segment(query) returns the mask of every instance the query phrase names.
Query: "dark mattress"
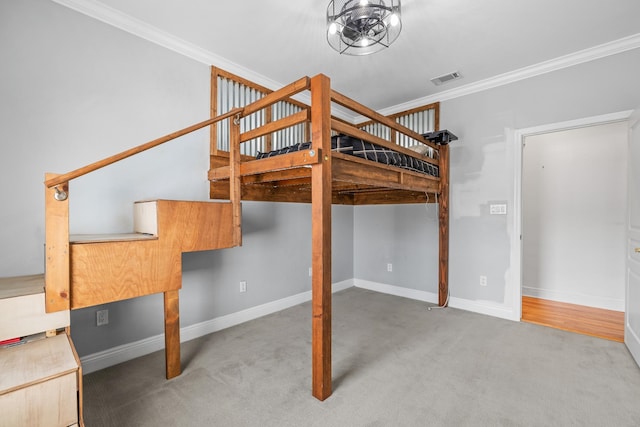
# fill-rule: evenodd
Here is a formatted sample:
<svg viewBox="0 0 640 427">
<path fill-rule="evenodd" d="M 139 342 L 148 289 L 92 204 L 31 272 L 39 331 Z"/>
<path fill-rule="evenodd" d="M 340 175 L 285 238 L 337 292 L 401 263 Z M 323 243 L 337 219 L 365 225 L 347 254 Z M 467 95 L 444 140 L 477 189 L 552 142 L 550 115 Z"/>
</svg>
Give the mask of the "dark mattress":
<svg viewBox="0 0 640 427">
<path fill-rule="evenodd" d="M 438 166 L 402 153 L 359 139 L 344 135 L 337 135 L 332 137 L 332 151 L 343 153 L 384 164 L 395 166 L 436 177 L 440 176 Z M 305 142 L 296 144 L 268 152 L 258 152 L 256 158 L 260 159 L 307 149 L 311 148 L 311 142 Z"/>
</svg>

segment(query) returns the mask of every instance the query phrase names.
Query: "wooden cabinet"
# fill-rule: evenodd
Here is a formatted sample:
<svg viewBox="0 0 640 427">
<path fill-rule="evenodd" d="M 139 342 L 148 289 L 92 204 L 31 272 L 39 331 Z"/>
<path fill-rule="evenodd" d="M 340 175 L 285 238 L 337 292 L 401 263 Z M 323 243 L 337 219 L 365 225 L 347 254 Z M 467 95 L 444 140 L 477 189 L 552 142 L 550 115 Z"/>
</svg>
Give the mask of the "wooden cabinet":
<svg viewBox="0 0 640 427">
<path fill-rule="evenodd" d="M 21 337 L 22 344 L 9 347 L 0 347 L 0 426 L 64 427 L 82 425 L 82 377 L 80 363 L 68 332 L 68 313 L 52 315 L 44 313 L 44 286 L 35 286 L 28 290 L 25 284 L 34 285 L 33 275 L 27 280 L 20 278 L 0 279 L 0 340 Z"/>
<path fill-rule="evenodd" d="M 50 426 L 54 427 L 78 425 L 79 419 L 78 412 L 79 368 L 68 335 L 62 334 L 47 338 L 42 338 L 18 346 L 0 349 L 0 408 L 0 425 L 15 426 Z"/>
</svg>

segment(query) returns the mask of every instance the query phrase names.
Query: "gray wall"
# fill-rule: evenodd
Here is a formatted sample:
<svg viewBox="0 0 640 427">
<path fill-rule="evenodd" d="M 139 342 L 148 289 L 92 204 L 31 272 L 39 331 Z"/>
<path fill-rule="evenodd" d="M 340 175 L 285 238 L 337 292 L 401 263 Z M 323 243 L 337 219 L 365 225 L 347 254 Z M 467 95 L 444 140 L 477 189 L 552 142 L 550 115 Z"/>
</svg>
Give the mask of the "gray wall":
<svg viewBox="0 0 640 427">
<path fill-rule="evenodd" d="M 45 172 L 64 173 L 209 117 L 209 68 L 186 58 L 46 0 L 0 2 L 0 50 L 3 60 L 0 82 L 0 124 L 3 154 L 0 158 L 0 180 L 6 186 L 0 214 L 0 276 L 43 273 L 44 191 L 42 183 Z M 310 290 L 310 206 L 291 204 L 243 203 L 244 244 L 242 248 L 189 254 L 183 256 L 184 279 L 181 294 L 181 326 L 185 326 Z M 133 201 L 154 198 L 207 200 L 208 130 L 203 130 L 71 182 L 70 223 L 71 233 L 131 232 Z M 108 305 L 111 324 L 95 328 L 95 307 L 72 312 L 72 335 L 81 356 L 160 334 L 163 330 L 162 301 L 160 294 Z M 334 207 L 334 282 L 353 278 L 353 208 Z M 248 292 L 239 294 L 238 281 L 248 281 Z"/>
<path fill-rule="evenodd" d="M 358 279 L 433 293 L 438 293 L 438 208 L 436 204 L 402 205 L 359 206 L 354 209 L 354 275 Z M 392 272 L 387 271 L 387 263 L 393 264 Z"/>
<path fill-rule="evenodd" d="M 514 144 L 511 130 L 519 129 L 633 109 L 640 106 L 640 87 L 637 83 L 637 76 L 640 69 L 640 50 L 635 50 L 558 71 L 484 92 L 445 102 L 442 106 L 442 127 L 456 130 L 461 136 L 461 143 L 453 145 L 451 152 L 451 248 L 450 280 L 452 296 L 469 300 L 486 300 L 509 305 L 508 298 L 515 284 L 510 271 L 511 236 L 513 220 L 514 189 Z M 505 216 L 489 216 L 487 204 L 496 200 L 507 201 L 509 214 Z M 478 277 L 482 274 L 488 275 L 488 287 L 479 287 Z"/>
<path fill-rule="evenodd" d="M 516 282 L 511 273 L 511 236 L 514 226 L 513 210 L 515 189 L 514 178 L 514 130 L 634 109 L 640 106 L 640 86 L 637 79 L 640 66 L 640 50 L 634 50 L 493 89 L 441 102 L 441 128 L 453 131 L 460 139 L 451 144 L 450 259 L 449 282 L 453 305 L 478 311 L 509 317 L 516 301 L 510 300 Z M 434 280 L 436 264 L 430 262 L 409 264 L 401 277 L 385 277 L 383 273 L 370 273 L 379 270 L 384 253 L 359 251 L 370 244 L 382 250 L 384 244 L 397 248 L 404 244 L 414 247 L 427 234 L 436 239 L 436 231 L 429 219 L 422 220 L 422 211 L 411 206 L 395 207 L 394 220 L 388 223 L 389 216 L 388 207 L 355 208 L 355 272 L 357 278 L 370 277 L 388 284 L 414 288 L 414 283 Z M 412 237 L 404 233 L 394 235 L 393 230 L 402 215 L 416 230 Z M 504 201 L 508 206 L 508 215 L 489 215 L 489 204 Z M 479 275 L 487 275 L 488 282 L 486 288 L 479 285 Z M 359 226 L 361 222 L 377 225 L 375 230 Z"/>
</svg>

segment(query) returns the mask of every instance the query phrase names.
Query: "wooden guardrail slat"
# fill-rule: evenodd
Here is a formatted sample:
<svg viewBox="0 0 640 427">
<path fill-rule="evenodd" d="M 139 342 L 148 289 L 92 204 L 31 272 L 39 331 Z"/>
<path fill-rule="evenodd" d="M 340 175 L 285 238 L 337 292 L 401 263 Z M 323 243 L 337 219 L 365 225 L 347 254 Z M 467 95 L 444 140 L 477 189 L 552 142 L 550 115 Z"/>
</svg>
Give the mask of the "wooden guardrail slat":
<svg viewBox="0 0 640 427">
<path fill-rule="evenodd" d="M 303 110 L 278 120 L 270 122 L 258 128 L 245 132 L 240 135 L 240 143 L 245 142 L 289 127 L 306 122 L 310 119 L 310 112 L 307 110 Z"/>
</svg>

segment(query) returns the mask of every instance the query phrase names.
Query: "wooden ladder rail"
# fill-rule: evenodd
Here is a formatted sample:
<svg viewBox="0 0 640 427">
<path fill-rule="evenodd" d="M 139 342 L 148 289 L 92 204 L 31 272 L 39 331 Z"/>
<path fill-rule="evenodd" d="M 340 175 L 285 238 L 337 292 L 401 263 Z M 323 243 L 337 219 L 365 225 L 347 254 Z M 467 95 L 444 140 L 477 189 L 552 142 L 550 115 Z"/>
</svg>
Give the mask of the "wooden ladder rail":
<svg viewBox="0 0 640 427">
<path fill-rule="evenodd" d="M 70 245 L 69 226 L 69 181 L 87 174 L 205 127 L 229 118 L 242 116 L 243 108 L 236 108 L 225 113 L 177 131 L 83 167 L 61 175 L 49 173 L 45 175 L 45 312 L 52 312 L 71 309 Z M 168 290 L 164 295 L 165 340 L 166 359 L 166 377 L 171 378 L 180 375 L 179 327 L 179 302 L 177 290 Z M 233 207 L 233 238 L 236 245 L 241 244 L 240 215 L 241 210 L 239 193 L 230 200 Z M 239 185 L 239 168 L 231 172 L 234 181 Z"/>
</svg>

